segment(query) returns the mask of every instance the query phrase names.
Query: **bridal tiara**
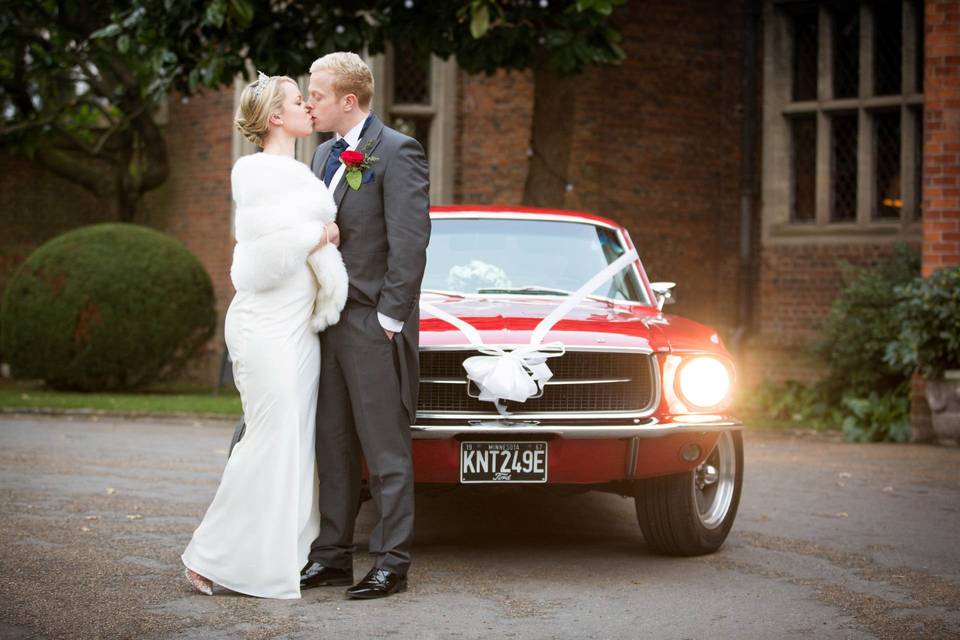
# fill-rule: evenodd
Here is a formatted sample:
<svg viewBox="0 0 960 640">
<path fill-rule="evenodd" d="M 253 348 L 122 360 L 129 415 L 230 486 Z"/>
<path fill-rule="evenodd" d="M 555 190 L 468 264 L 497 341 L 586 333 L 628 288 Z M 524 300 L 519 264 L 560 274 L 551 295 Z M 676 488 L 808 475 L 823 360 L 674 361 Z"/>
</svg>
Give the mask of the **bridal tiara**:
<svg viewBox="0 0 960 640">
<path fill-rule="evenodd" d="M 256 84 L 254 88 L 254 93 L 255 97 L 259 98 L 263 90 L 269 82 L 270 77 L 265 74 L 261 71 L 258 71 L 258 78 Z"/>
</svg>

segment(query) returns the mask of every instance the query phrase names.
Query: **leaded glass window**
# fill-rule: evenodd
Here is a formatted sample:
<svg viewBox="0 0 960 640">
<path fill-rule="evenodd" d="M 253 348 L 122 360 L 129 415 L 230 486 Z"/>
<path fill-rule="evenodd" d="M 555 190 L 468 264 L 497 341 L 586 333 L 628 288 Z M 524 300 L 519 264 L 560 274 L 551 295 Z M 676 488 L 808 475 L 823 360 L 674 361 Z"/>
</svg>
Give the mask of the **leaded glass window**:
<svg viewBox="0 0 960 640">
<path fill-rule="evenodd" d="M 817 96 L 818 34 L 818 14 L 815 8 L 811 10 L 799 11 L 793 17 L 793 97 L 794 101 L 815 100 Z"/>
<path fill-rule="evenodd" d="M 832 116 L 831 181 L 831 222 L 849 222 L 856 220 L 858 162 L 857 160 L 858 124 L 857 116 L 845 114 Z"/>
<path fill-rule="evenodd" d="M 815 222 L 816 141 L 816 116 L 804 115 L 791 120 L 791 155 L 793 174 L 793 180 L 791 218 L 792 222 Z"/>
<path fill-rule="evenodd" d="M 900 123 L 901 115 L 899 111 L 878 113 L 874 115 L 874 131 L 876 166 L 875 172 L 876 182 L 876 205 L 874 216 L 880 219 L 899 219 L 902 206 L 901 187 L 901 130 Z"/>
<path fill-rule="evenodd" d="M 872 4 L 873 24 L 873 51 L 874 95 L 892 95 L 901 93 L 902 73 L 902 45 L 903 39 L 902 2 L 886 0 Z"/>
<path fill-rule="evenodd" d="M 772 106 L 782 111 L 782 124 L 777 124 L 776 134 L 787 161 L 769 169 L 772 175 L 780 171 L 789 173 L 782 179 L 771 178 L 777 194 L 778 220 L 788 227 L 844 227 L 850 231 L 875 225 L 914 224 L 921 216 L 922 148 L 923 4 L 922 0 L 841 0 L 810 2 L 769 0 L 773 19 L 767 33 L 774 33 L 772 75 L 765 75 L 765 81 L 777 87 L 769 93 L 778 97 Z"/>
<path fill-rule="evenodd" d="M 859 84 L 860 10 L 857 4 L 839 6 L 833 13 L 832 43 L 833 63 L 833 90 L 835 98 L 857 97 L 859 90 Z"/>
</svg>

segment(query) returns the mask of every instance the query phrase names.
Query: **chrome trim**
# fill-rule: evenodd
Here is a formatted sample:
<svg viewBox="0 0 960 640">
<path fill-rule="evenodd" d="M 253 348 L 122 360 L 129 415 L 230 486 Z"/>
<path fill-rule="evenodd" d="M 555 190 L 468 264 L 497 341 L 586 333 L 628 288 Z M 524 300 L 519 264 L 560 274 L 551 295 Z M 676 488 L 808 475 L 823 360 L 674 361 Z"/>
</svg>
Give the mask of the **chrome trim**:
<svg viewBox="0 0 960 640">
<path fill-rule="evenodd" d="M 575 385 L 608 384 L 632 382 L 632 378 L 599 378 L 597 379 L 575 379 L 549 380 L 543 383 L 545 385 Z M 449 378 L 420 378 L 420 383 L 437 384 L 467 384 L 467 379 Z"/>
<path fill-rule="evenodd" d="M 627 466 L 625 475 L 627 479 L 633 479 L 636 474 L 636 468 L 638 463 L 640 438 L 636 436 L 631 439 L 629 454 L 627 458 Z"/>
<path fill-rule="evenodd" d="M 626 353 L 637 353 L 650 355 L 657 352 L 648 347 L 620 347 L 613 345 L 607 346 L 577 345 L 565 347 L 567 352 L 603 352 Z M 419 351 L 474 351 L 478 348 L 469 344 L 458 343 L 450 345 L 419 345 Z M 523 344 L 507 344 L 485 345 L 486 346 L 494 346 L 505 349 L 511 349 L 529 346 L 529 343 Z"/>
<path fill-rule="evenodd" d="M 618 237 L 625 251 L 627 246 L 626 239 L 620 226 L 596 220 L 584 219 L 578 219 L 574 216 L 526 212 L 520 211 L 510 212 L 459 211 L 455 212 L 430 212 L 431 218 L 444 219 L 494 219 L 525 220 L 535 220 L 584 224 L 603 227 L 614 232 Z M 648 292 L 644 286 L 645 279 L 637 265 L 639 261 L 639 256 L 631 265 L 640 285 L 641 295 L 648 299 Z M 630 301 L 644 306 L 657 307 L 650 299 Z"/>
<path fill-rule="evenodd" d="M 466 384 L 468 380 L 459 378 L 427 378 L 421 377 L 419 380 L 420 383 L 435 384 Z"/>
<path fill-rule="evenodd" d="M 732 436 L 728 433 L 721 435 L 714 449 L 694 471 L 693 495 L 699 520 L 705 528 L 713 530 L 722 525 L 726 518 L 736 489 L 736 451 Z M 712 482 L 708 481 L 708 476 L 716 474 Z M 714 461 L 714 465 L 708 464 Z"/>
<path fill-rule="evenodd" d="M 628 420 L 648 418 L 653 412 L 653 408 L 648 412 L 590 412 L 520 413 L 515 412 L 508 415 L 508 419 L 523 420 L 602 420 L 621 419 Z M 483 421 L 500 418 L 499 414 L 495 410 L 488 413 L 467 413 L 463 412 L 429 413 L 417 413 L 417 419 L 440 420 L 478 420 Z"/>
<path fill-rule="evenodd" d="M 513 412 L 508 416 L 520 420 L 591 420 L 618 419 L 635 420 L 647 418 L 653 414 L 660 405 L 662 398 L 662 385 L 661 368 L 652 356 L 648 361 L 652 372 L 652 383 L 654 387 L 653 398 L 648 407 L 638 412 L 559 412 L 535 413 Z M 417 419 L 454 420 L 484 420 L 497 419 L 502 417 L 492 408 L 490 413 L 475 414 L 459 412 L 417 413 Z M 621 353 L 640 353 L 653 356 L 653 352 L 649 350 L 617 350 Z M 567 351 L 590 351 L 591 349 L 572 348 Z M 476 347 L 467 346 L 462 349 L 450 349 L 453 350 L 472 350 Z"/>
<path fill-rule="evenodd" d="M 494 420 L 475 425 L 462 424 L 454 425 L 411 425 L 411 435 L 413 439 L 423 440 L 430 439 L 451 439 L 457 436 L 496 435 L 554 435 L 569 439 L 618 439 L 635 438 L 639 449 L 639 439 L 660 437 L 678 433 L 700 433 L 718 431 L 723 432 L 742 428 L 742 423 L 734 419 L 727 419 L 711 423 L 694 425 L 673 423 L 661 424 L 655 419 L 650 419 L 646 425 L 613 425 L 609 426 L 575 425 L 550 426 L 538 425 L 519 426 L 515 423 Z"/>
<path fill-rule="evenodd" d="M 592 226 L 600 226 L 618 232 L 620 228 L 616 225 L 596 220 L 581 218 L 575 216 L 555 214 L 526 212 L 522 211 L 504 211 L 500 212 L 463 210 L 454 212 L 442 211 L 430 212 L 431 218 L 444 219 L 493 219 L 532 220 L 563 222 L 574 224 L 584 224 Z"/>
<path fill-rule="evenodd" d="M 633 378 L 599 378 L 597 379 L 575 379 L 553 380 L 549 380 L 544 383 L 544 385 L 580 385 L 603 384 L 610 384 L 631 382 Z"/>
</svg>

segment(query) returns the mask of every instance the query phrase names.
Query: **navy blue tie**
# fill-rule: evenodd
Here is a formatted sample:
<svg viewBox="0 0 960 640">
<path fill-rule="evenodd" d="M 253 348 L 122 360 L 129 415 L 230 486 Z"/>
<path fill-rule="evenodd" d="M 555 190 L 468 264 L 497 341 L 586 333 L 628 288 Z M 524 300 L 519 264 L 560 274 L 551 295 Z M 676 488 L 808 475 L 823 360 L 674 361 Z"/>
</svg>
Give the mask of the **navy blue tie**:
<svg viewBox="0 0 960 640">
<path fill-rule="evenodd" d="M 329 187 L 334 176 L 340 165 L 340 157 L 343 151 L 349 148 L 345 138 L 341 138 L 335 142 L 328 157 L 325 168 L 324 177 L 325 184 Z"/>
</svg>

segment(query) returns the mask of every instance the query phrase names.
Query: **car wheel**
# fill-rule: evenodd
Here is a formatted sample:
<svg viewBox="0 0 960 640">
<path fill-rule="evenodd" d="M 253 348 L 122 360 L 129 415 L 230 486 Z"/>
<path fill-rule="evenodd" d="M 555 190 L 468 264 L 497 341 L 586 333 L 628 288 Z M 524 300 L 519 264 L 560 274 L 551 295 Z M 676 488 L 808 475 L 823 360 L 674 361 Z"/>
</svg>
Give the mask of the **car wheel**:
<svg viewBox="0 0 960 640">
<path fill-rule="evenodd" d="M 635 498 L 636 512 L 645 540 L 656 552 L 679 556 L 696 556 L 715 552 L 724 542 L 734 521 L 740 499 L 743 476 L 743 455 L 742 434 L 738 431 L 724 431 L 718 440 L 714 449 L 696 469 L 685 473 L 642 480 L 636 483 Z"/>
</svg>

